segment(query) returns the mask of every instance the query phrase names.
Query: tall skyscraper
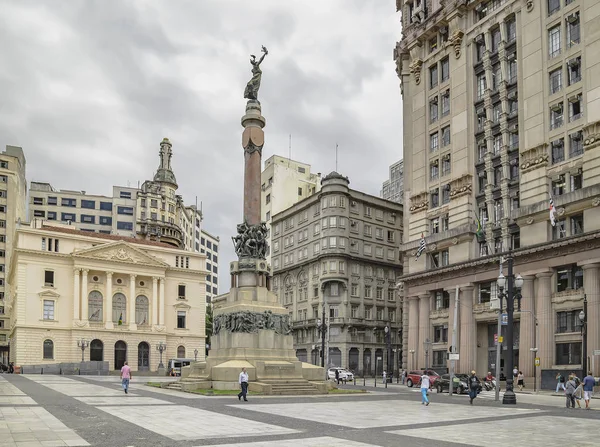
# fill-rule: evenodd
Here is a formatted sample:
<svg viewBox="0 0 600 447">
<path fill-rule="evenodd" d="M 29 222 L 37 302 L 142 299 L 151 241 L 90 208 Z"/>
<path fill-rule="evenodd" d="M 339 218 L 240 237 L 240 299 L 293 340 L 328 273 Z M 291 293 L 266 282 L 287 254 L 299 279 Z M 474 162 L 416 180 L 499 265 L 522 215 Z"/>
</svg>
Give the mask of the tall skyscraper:
<svg viewBox="0 0 600 447">
<path fill-rule="evenodd" d="M 432 366 L 446 369 L 455 299 L 459 298 L 458 372 L 489 371 L 495 362 L 497 314 L 490 305 L 498 296 L 499 261 L 513 255 L 516 272 L 524 277 L 520 312 L 515 313 L 514 363 L 527 376 L 534 375 L 534 357 L 541 359 L 537 373 L 554 369 L 576 369 L 582 363 L 581 322 L 578 316 L 587 295 L 588 358 L 600 347 L 600 62 L 598 58 L 600 11 L 591 0 L 496 0 L 492 1 L 398 0 L 403 37 L 393 50 L 403 98 L 405 190 L 409 204 L 404 215 L 404 306 L 409 316 L 407 336 L 408 349 L 417 353 L 403 360 L 410 369 L 424 366 L 427 358 Z M 553 226 L 549 209 L 552 198 L 556 221 Z M 415 254 L 423 239 L 426 247 L 419 258 Z M 595 362 L 594 373 L 600 374 L 600 362 Z"/>
<path fill-rule="evenodd" d="M 389 169 L 390 173 L 389 179 L 383 182 L 381 193 L 381 197 L 386 200 L 387 200 L 402 204 L 404 201 L 404 167 L 403 159 L 397 162 L 391 165 Z"/>
</svg>

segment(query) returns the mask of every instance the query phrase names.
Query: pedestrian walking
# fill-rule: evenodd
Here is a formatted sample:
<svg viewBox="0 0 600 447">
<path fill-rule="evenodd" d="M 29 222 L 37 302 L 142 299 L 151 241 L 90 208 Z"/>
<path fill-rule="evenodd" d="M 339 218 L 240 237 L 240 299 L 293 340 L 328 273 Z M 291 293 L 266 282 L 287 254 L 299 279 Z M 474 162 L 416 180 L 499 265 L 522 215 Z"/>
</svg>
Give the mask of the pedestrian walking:
<svg viewBox="0 0 600 447">
<path fill-rule="evenodd" d="M 590 409 L 590 402 L 593 392 L 593 388 L 595 384 L 595 379 L 592 375 L 592 371 L 589 371 L 587 376 L 584 378 L 583 383 L 584 399 L 586 407 L 586 411 Z"/>
<path fill-rule="evenodd" d="M 430 390 L 431 386 L 430 379 L 428 375 L 427 374 L 423 374 L 420 379 L 421 383 L 422 406 L 424 403 L 427 407 L 429 405 L 428 392 Z"/>
<path fill-rule="evenodd" d="M 517 384 L 519 388 L 520 391 L 522 391 L 524 386 L 524 376 L 522 372 L 523 371 L 519 371 L 517 377 Z"/>
<path fill-rule="evenodd" d="M 583 387 L 582 382 L 578 380 L 580 379 L 574 380 L 577 386 L 574 394 L 575 402 L 576 402 L 579 409 L 581 409 L 581 401 L 583 397 Z"/>
<path fill-rule="evenodd" d="M 239 399 L 240 401 L 243 396 L 244 401 L 247 401 L 248 378 L 248 375 L 246 371 L 246 368 L 242 368 L 242 370 L 239 376 L 239 383 L 241 388 L 241 392 L 238 395 L 238 401 Z"/>
<path fill-rule="evenodd" d="M 402 372 L 402 378 L 401 376 L 402 384 L 404 385 L 406 380 L 406 376 L 407 374 L 406 370 L 403 369 Z"/>
<path fill-rule="evenodd" d="M 335 372 L 335 378 L 338 385 L 340 384 L 340 374 L 338 369 L 336 369 Z"/>
<path fill-rule="evenodd" d="M 14 362 L 10 362 L 9 365 L 9 373 L 12 374 L 14 373 Z"/>
<path fill-rule="evenodd" d="M 382 383 L 385 384 L 386 380 L 386 376 L 387 376 L 386 372 L 384 369 L 383 374 Z"/>
<path fill-rule="evenodd" d="M 471 371 L 471 375 L 468 380 L 468 387 L 470 400 L 470 404 L 472 405 L 474 400 L 477 396 L 480 383 L 480 381 L 476 375 L 476 371 L 472 370 L 474 371 Z"/>
<path fill-rule="evenodd" d="M 557 382 L 556 391 L 554 392 L 558 393 L 559 391 L 559 389 L 565 390 L 565 377 L 559 372 L 556 377 Z"/>
<path fill-rule="evenodd" d="M 123 366 L 121 369 L 120 377 L 122 382 L 122 386 L 124 390 L 125 394 L 128 394 L 128 390 L 130 381 L 132 376 L 130 366 L 129 368 L 128 363 L 129 362 L 125 361 Z"/>
<path fill-rule="evenodd" d="M 566 405 L 567 408 L 575 408 L 575 393 L 577 386 L 572 376 L 569 376 L 569 380 L 566 383 L 565 387 Z"/>
</svg>

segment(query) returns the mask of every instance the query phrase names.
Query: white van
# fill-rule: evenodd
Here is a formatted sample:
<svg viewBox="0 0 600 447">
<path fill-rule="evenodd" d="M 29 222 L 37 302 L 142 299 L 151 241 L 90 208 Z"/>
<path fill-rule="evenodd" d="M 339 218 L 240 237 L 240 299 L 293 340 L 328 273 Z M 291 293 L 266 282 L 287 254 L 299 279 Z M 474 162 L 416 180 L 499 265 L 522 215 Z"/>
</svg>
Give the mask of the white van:
<svg viewBox="0 0 600 447">
<path fill-rule="evenodd" d="M 169 359 L 167 366 L 167 376 L 181 376 L 181 368 L 190 365 L 195 360 L 191 359 L 179 358 Z"/>
</svg>

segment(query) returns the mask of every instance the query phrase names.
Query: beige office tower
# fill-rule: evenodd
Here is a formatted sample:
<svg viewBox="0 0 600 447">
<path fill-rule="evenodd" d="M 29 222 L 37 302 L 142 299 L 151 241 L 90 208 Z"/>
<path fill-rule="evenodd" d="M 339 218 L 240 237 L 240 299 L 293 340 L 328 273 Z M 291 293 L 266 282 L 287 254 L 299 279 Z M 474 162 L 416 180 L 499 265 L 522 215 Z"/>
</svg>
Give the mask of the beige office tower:
<svg viewBox="0 0 600 447">
<path fill-rule="evenodd" d="M 402 38 L 393 51 L 403 99 L 405 183 L 404 305 L 409 317 L 404 364 L 411 369 L 428 365 L 444 370 L 448 366 L 446 355 L 451 344 L 456 294 L 458 290 L 458 371 L 485 373 L 495 365 L 497 314 L 490 304 L 498 296 L 499 254 L 513 255 L 516 273 L 524 278 L 520 311 L 514 314 L 514 364 L 528 377 L 534 376 L 534 359 L 539 357 L 538 382 L 541 374 L 544 389 L 552 385 L 555 370 L 573 371 L 582 368 L 582 321 L 578 318 L 587 298 L 587 364 L 600 375 L 600 357 L 592 355 L 600 348 L 600 27 L 600 4 L 595 0 L 535 0 L 491 1 L 397 0 L 397 9 L 401 12 Z M 423 233 L 426 248 L 419 258 L 415 256 Z M 550 198 L 556 210 L 554 227 L 550 221 Z"/>
<path fill-rule="evenodd" d="M 26 220 L 26 208 L 27 186 L 25 175 L 26 171 L 26 161 L 22 148 L 14 146 L 6 146 L 6 150 L 0 154 L 0 363 L 7 365 L 9 356 L 10 311 L 7 305 L 8 293 L 7 281 L 13 250 L 16 229 L 20 222 Z"/>
</svg>

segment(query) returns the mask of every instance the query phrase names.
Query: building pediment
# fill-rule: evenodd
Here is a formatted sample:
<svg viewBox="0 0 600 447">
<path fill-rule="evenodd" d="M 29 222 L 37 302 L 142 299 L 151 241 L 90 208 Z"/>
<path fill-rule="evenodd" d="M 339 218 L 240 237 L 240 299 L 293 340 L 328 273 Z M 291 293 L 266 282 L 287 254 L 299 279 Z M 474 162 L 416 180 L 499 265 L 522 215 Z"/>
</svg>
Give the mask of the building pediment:
<svg viewBox="0 0 600 447">
<path fill-rule="evenodd" d="M 38 293 L 39 297 L 43 299 L 44 298 L 52 298 L 56 299 L 57 298 L 61 295 L 54 290 L 52 289 L 47 289 L 39 292 Z"/>
<path fill-rule="evenodd" d="M 115 262 L 130 264 L 139 264 L 149 266 L 161 267 L 165 268 L 169 266 L 164 262 L 129 243 L 121 241 L 100 245 L 73 253 L 73 257 L 77 259 L 105 260 Z"/>
<path fill-rule="evenodd" d="M 187 310 L 191 309 L 191 306 L 185 303 L 181 302 L 177 303 L 173 306 L 177 309 L 183 309 Z"/>
</svg>

